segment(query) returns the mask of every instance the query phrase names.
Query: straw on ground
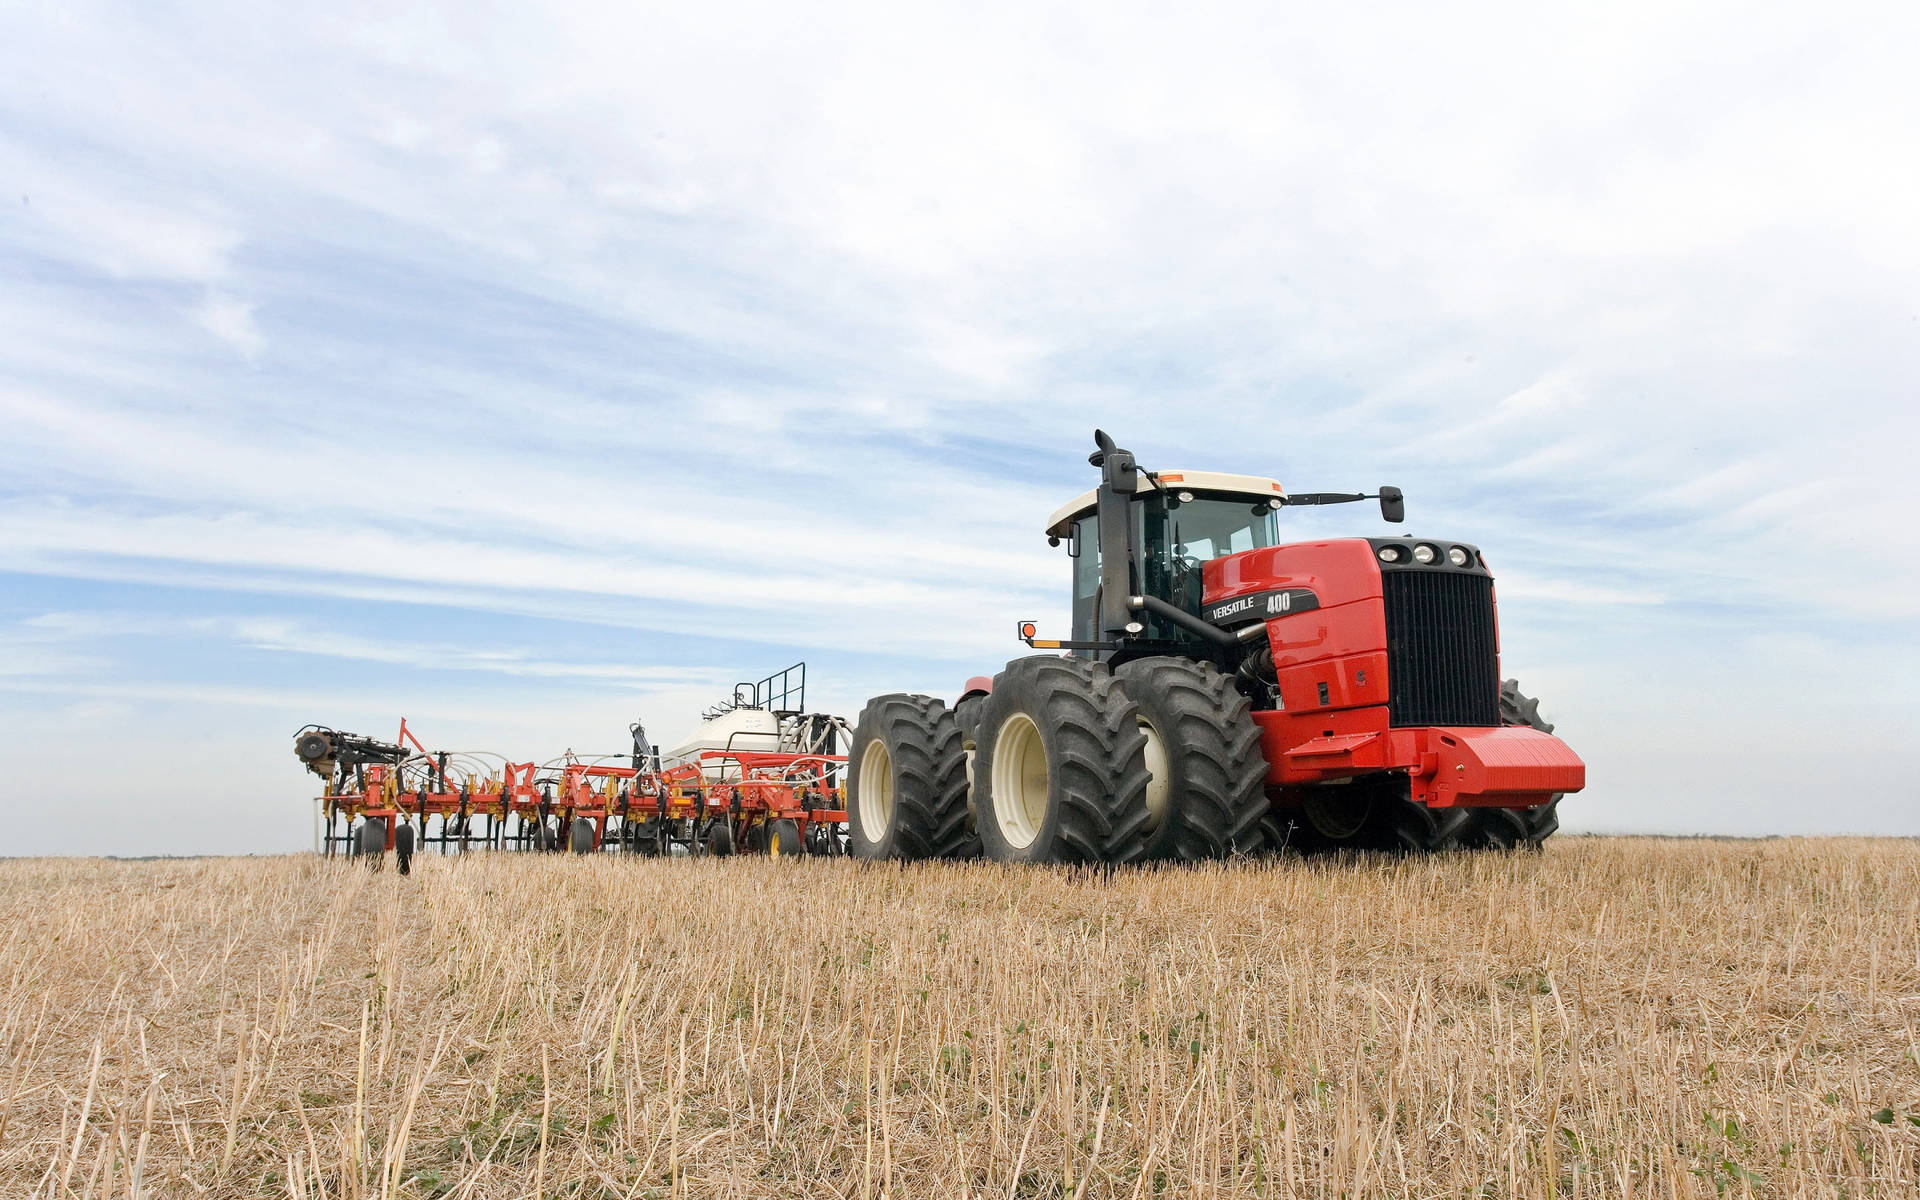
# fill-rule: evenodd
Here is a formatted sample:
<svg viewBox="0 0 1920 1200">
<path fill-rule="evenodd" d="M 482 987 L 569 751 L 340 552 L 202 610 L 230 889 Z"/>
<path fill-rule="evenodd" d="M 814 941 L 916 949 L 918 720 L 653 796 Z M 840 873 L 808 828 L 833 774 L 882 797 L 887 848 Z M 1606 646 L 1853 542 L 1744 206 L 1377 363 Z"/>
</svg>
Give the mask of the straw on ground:
<svg viewBox="0 0 1920 1200">
<path fill-rule="evenodd" d="M 675 861 L 502 855 L 416 862 L 412 878 L 304 858 L 167 863 L 24 861 L 0 864 L 0 1194 L 12 1196 L 566 1197 L 837 1196 L 1912 1195 L 1920 1158 L 1920 844 L 1862 840 L 1727 842 L 1566 839 L 1540 855 L 1250 864 L 1106 874 L 984 865 L 873 867 L 837 861 Z"/>
</svg>

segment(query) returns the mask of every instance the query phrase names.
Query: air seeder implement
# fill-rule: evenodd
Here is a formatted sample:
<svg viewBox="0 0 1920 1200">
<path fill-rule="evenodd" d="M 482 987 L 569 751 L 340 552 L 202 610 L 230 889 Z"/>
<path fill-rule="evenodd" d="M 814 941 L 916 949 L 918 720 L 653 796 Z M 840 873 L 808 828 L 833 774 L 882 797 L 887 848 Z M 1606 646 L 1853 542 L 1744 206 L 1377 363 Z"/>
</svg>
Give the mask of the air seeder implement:
<svg viewBox="0 0 1920 1200">
<path fill-rule="evenodd" d="M 420 850 L 459 853 L 480 849 L 623 851 L 645 856 L 758 852 L 774 857 L 845 853 L 844 759 L 837 751 L 848 735 L 844 720 L 805 707 L 806 664 L 800 662 L 757 683 L 739 683 L 729 698 L 707 709 L 693 735 L 664 753 L 650 742 L 641 723 L 630 726 L 631 750 L 610 754 L 566 754 L 543 763 L 519 762 L 497 753 L 428 751 L 402 720 L 396 741 L 389 742 L 314 725 L 295 736 L 295 756 L 327 785 L 317 802 L 317 839 L 324 854 L 377 855 L 393 849 L 404 825 Z"/>
<path fill-rule="evenodd" d="M 1401 492 L 1287 494 L 1275 479 L 1197 471 L 1150 471 L 1096 430 L 1098 485 L 1052 515 L 1044 532 L 1072 561 L 1072 636 L 1043 640 L 1032 622 L 1019 624 L 1020 640 L 1053 653 L 1013 660 L 997 676 L 970 679 L 953 706 L 924 695 L 888 694 L 869 701 L 852 734 L 848 804 L 851 852 L 867 858 L 988 857 L 1004 861 L 1127 863 L 1155 859 L 1198 860 L 1285 846 L 1426 852 L 1458 847 L 1538 846 L 1557 829 L 1560 796 L 1584 787 L 1585 767 L 1512 680 L 1501 681 L 1493 576 L 1478 546 L 1442 538 L 1360 537 L 1281 543 L 1279 518 L 1287 507 L 1377 499 L 1386 522 L 1404 520 Z"/>
</svg>

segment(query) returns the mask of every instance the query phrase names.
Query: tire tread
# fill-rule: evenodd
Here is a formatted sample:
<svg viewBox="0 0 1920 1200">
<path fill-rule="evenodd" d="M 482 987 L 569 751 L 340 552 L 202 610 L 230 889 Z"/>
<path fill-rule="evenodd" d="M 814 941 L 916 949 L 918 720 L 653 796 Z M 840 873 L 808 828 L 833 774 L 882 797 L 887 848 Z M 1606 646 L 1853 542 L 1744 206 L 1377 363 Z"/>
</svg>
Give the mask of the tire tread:
<svg viewBox="0 0 1920 1200">
<path fill-rule="evenodd" d="M 1262 848 L 1267 836 L 1261 824 L 1271 809 L 1264 788 L 1267 764 L 1261 752 L 1259 727 L 1251 720 L 1251 705 L 1226 676 L 1208 663 L 1183 658 L 1157 657 L 1128 661 L 1113 672 L 1138 706 L 1159 710 L 1167 727 L 1160 730 L 1175 777 L 1168 814 L 1151 836 L 1150 855 L 1197 862 Z"/>
<path fill-rule="evenodd" d="M 967 830 L 965 760 L 959 727 L 941 700 L 921 695 L 894 693 L 871 698 L 857 721 L 851 749 L 863 750 L 869 734 L 885 739 L 894 770 L 894 811 L 890 836 L 874 842 L 855 834 L 849 848 L 859 857 L 912 859 L 978 857 L 978 840 Z M 859 767 L 857 757 L 850 757 L 849 804 L 855 803 Z"/>
</svg>

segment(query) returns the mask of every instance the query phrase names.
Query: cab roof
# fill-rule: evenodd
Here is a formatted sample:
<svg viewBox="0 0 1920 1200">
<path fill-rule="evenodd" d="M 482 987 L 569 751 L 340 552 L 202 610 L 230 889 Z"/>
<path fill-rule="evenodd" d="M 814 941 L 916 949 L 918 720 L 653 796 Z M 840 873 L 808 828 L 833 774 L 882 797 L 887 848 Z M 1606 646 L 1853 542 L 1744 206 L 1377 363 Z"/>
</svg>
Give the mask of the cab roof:
<svg viewBox="0 0 1920 1200">
<path fill-rule="evenodd" d="M 1217 472 L 1169 470 L 1157 473 L 1159 480 L 1168 489 L 1244 496 L 1255 502 L 1285 495 L 1282 484 L 1271 478 Z M 1065 536 L 1074 521 L 1095 510 L 1097 489 L 1090 489 L 1052 514 L 1044 531 L 1049 535 Z M 1143 470 L 1139 477 L 1135 492 L 1154 490 L 1154 485 Z"/>
</svg>

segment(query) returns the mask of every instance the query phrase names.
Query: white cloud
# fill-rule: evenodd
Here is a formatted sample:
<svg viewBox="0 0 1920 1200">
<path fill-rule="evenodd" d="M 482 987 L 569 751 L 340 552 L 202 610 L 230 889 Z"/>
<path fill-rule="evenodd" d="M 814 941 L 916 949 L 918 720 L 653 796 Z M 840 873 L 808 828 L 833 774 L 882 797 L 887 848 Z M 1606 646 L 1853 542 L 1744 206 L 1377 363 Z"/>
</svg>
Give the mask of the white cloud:
<svg viewBox="0 0 1920 1200">
<path fill-rule="evenodd" d="M 195 321 L 213 335 L 231 344 L 249 356 L 257 355 L 265 346 L 265 340 L 258 330 L 253 317 L 254 305 L 218 292 L 210 292 L 194 312 Z"/>
</svg>

